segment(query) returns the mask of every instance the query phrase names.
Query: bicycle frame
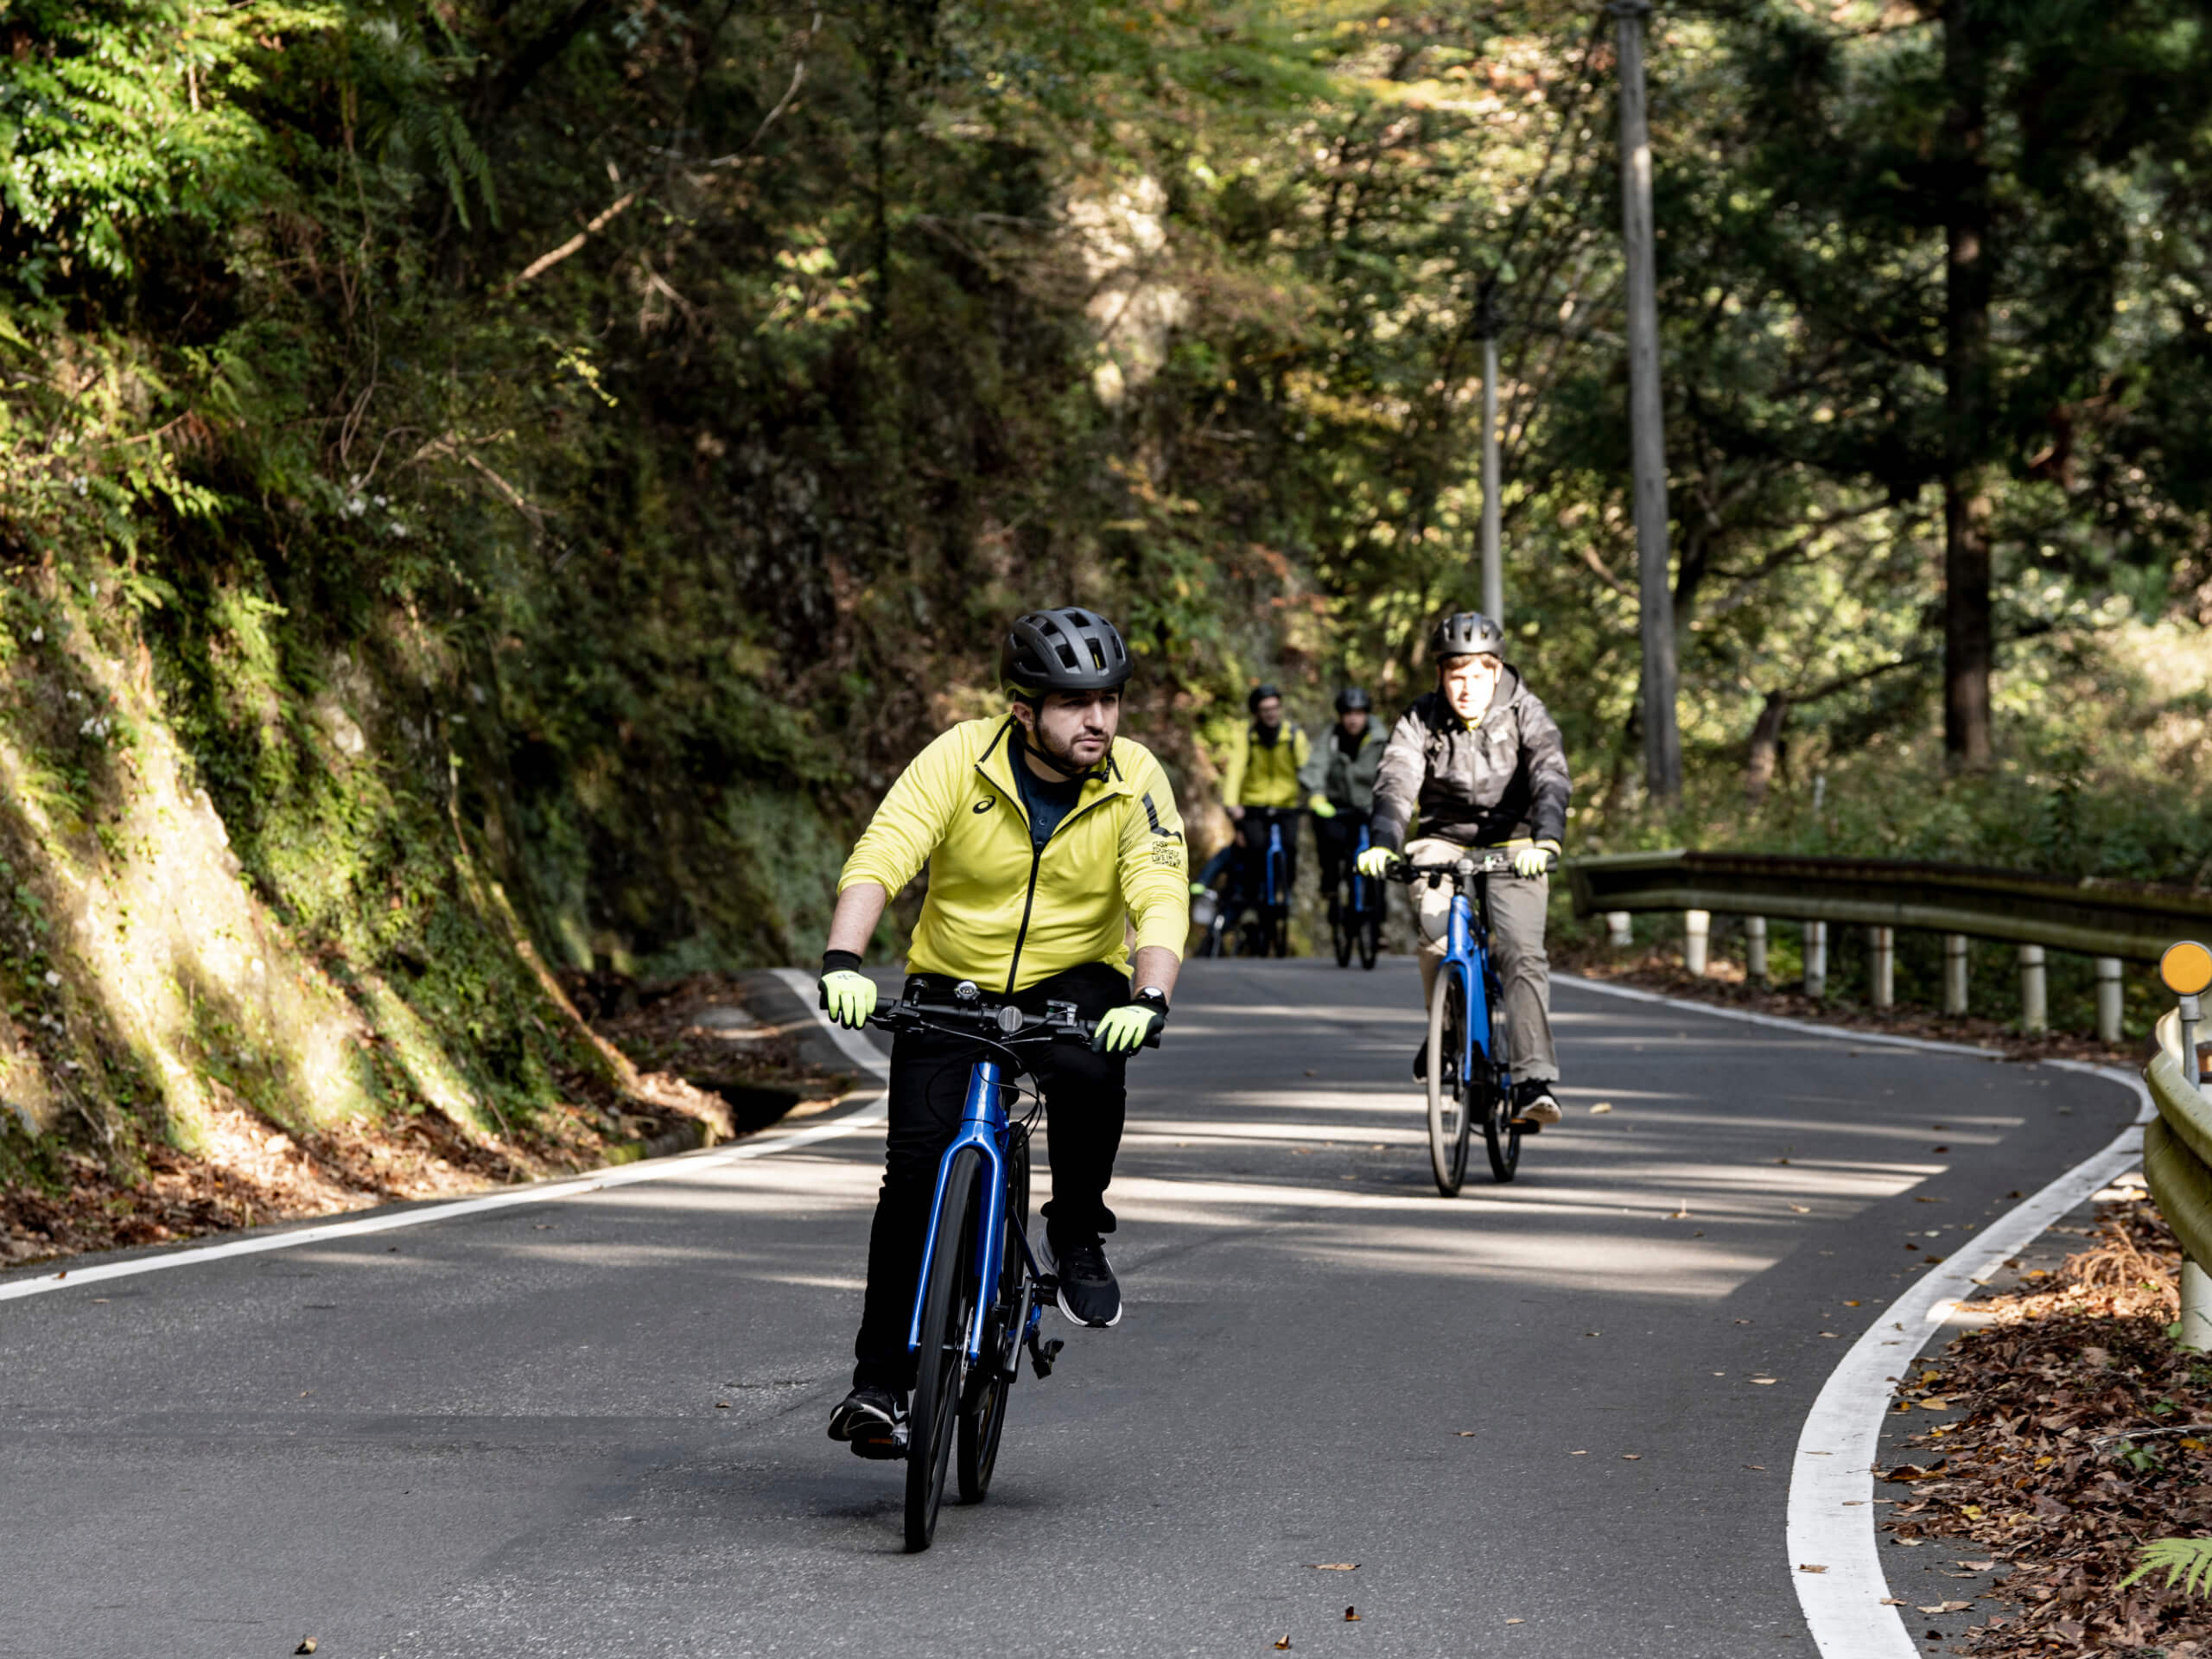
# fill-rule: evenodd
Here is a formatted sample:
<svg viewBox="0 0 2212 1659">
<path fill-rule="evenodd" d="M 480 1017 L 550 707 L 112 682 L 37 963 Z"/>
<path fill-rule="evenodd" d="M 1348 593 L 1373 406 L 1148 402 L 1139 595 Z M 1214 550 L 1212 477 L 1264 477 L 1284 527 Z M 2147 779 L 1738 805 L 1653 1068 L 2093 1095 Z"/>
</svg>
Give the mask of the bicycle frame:
<svg viewBox="0 0 2212 1659">
<path fill-rule="evenodd" d="M 1263 875 L 1264 906 L 1272 910 L 1283 901 L 1279 895 L 1279 874 L 1284 860 L 1284 849 L 1280 820 L 1271 816 Z"/>
<path fill-rule="evenodd" d="M 1352 849 L 1350 893 L 1351 910 L 1355 916 L 1364 916 L 1368 912 L 1376 890 L 1371 880 L 1359 872 L 1357 858 L 1370 849 L 1370 823 L 1363 818 L 1359 824 L 1356 844 Z"/>
<path fill-rule="evenodd" d="M 968 1146 L 979 1151 L 988 1172 L 977 1247 L 978 1284 L 983 1287 L 973 1313 L 965 1350 L 970 1363 L 981 1362 L 986 1320 L 992 1309 L 1002 1267 L 1006 1226 L 1006 1143 L 1010 1127 L 1002 1097 L 1005 1086 L 999 1061 L 981 1058 L 974 1064 L 960 1128 L 941 1157 L 910 1325 L 907 1351 L 919 1352 L 924 1303 L 940 1235 L 947 1186 L 956 1153 Z M 1045 1275 L 1023 1229 L 1016 1229 L 1017 1236 L 1029 1277 L 1041 1280 Z M 1020 1341 L 1027 1341 L 1041 1321 L 1042 1304 L 1033 1300 Z"/>
<path fill-rule="evenodd" d="M 1493 987 L 1487 948 L 1488 931 L 1486 878 L 1478 874 L 1468 879 L 1477 885 L 1477 901 L 1471 902 L 1464 887 L 1457 880 L 1449 918 L 1446 953 L 1438 971 L 1455 973 L 1460 979 L 1467 1015 L 1459 1075 L 1464 1085 L 1471 1075 L 1475 1054 L 1480 1052 L 1486 1065 L 1495 1069 L 1500 1085 L 1510 1089 L 1512 1080 L 1503 1058 L 1491 1053 L 1491 991 Z"/>
</svg>

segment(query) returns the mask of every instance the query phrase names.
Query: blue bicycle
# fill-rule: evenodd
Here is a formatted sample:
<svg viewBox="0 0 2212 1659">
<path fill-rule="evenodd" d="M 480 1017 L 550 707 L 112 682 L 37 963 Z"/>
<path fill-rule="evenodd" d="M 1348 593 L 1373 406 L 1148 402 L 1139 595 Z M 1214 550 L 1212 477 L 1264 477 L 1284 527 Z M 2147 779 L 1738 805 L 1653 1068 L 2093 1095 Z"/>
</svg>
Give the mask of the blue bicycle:
<svg viewBox="0 0 2212 1659">
<path fill-rule="evenodd" d="M 1244 956 L 1289 956 L 1288 923 L 1294 882 L 1291 848 L 1294 845 L 1299 815 L 1295 809 L 1247 807 L 1245 822 L 1249 831 L 1248 853 L 1258 854 L 1254 895 L 1255 915 L 1246 925 Z"/>
<path fill-rule="evenodd" d="M 1357 860 L 1372 846 L 1367 815 L 1360 814 L 1357 824 L 1357 834 L 1347 846 L 1334 890 L 1327 895 L 1332 944 L 1338 967 L 1348 967 L 1356 950 L 1364 970 L 1375 968 L 1385 917 L 1384 889 L 1380 882 L 1359 873 Z"/>
<path fill-rule="evenodd" d="M 1009 1116 L 1007 1102 L 1023 1091 L 1006 1077 L 1030 1072 L 1045 1047 L 1056 1041 L 1090 1043 L 1095 1027 L 1079 1017 L 1072 1003 L 1048 1002 L 1042 1016 L 984 1001 L 973 981 L 955 985 L 952 1004 L 927 1004 L 911 981 L 903 1000 L 876 1010 L 868 1023 L 891 1032 L 930 1032 L 974 1040 L 977 1048 L 960 1128 L 942 1157 L 907 1342 L 918 1366 L 906 1430 L 905 1537 L 908 1552 L 925 1550 L 932 1540 L 948 1473 L 956 1471 L 961 1502 L 982 1502 L 995 1472 L 1007 1399 L 1025 1346 L 1038 1377 L 1048 1376 L 1063 1342 L 1040 1339 L 1041 1314 L 1058 1295 L 1057 1280 L 1045 1271 L 1027 1237 L 1031 1135 L 1043 1103 L 1038 1099 L 1018 1122 Z"/>
<path fill-rule="evenodd" d="M 1425 1068 L 1429 1144 L 1434 1177 L 1443 1196 L 1456 1196 L 1463 1184 L 1471 1148 L 1472 1122 L 1480 1116 L 1492 1176 L 1502 1184 L 1515 1179 L 1525 1125 L 1513 1116 L 1508 1023 L 1489 950 L 1490 923 L 1487 877 L 1512 870 L 1512 855 L 1497 849 L 1471 851 L 1451 863 L 1396 864 L 1392 877 L 1409 883 L 1425 879 L 1433 888 L 1447 878 L 1454 883 L 1445 957 L 1437 971 L 1429 1004 Z"/>
</svg>

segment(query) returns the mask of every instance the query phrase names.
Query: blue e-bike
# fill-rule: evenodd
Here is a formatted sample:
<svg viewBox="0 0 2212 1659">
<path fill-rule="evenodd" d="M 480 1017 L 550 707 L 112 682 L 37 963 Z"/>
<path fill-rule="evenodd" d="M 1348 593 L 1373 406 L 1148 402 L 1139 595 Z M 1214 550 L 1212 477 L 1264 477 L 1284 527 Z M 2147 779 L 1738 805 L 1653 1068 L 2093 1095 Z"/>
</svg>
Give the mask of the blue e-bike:
<svg viewBox="0 0 2212 1659">
<path fill-rule="evenodd" d="M 1403 881 L 1453 882 L 1445 957 L 1438 968 L 1429 1003 L 1425 1062 L 1429 1144 L 1435 1180 L 1444 1196 L 1456 1196 L 1464 1182 L 1474 1121 L 1479 1116 L 1492 1175 L 1500 1184 L 1512 1181 L 1516 1172 L 1522 1133 L 1535 1131 L 1513 1116 L 1508 1022 L 1489 948 L 1491 929 L 1487 880 L 1512 870 L 1512 855 L 1494 849 L 1471 850 L 1452 863 L 1395 864 L 1392 876 Z"/>
<path fill-rule="evenodd" d="M 957 984 L 950 1004 L 924 1002 L 919 985 L 910 980 L 903 999 L 874 1012 L 868 1023 L 893 1033 L 927 1032 L 974 1041 L 976 1048 L 960 1128 L 942 1155 L 907 1341 L 918 1367 L 906 1428 L 905 1536 L 910 1553 L 930 1548 L 950 1472 L 963 1503 L 982 1501 L 995 1471 L 1009 1393 L 1025 1347 L 1038 1377 L 1048 1376 L 1064 1343 L 1040 1338 L 1041 1317 L 1058 1290 L 1029 1241 L 1030 1137 L 1042 1106 L 1039 1099 L 1017 1121 L 1007 1105 L 1023 1093 L 1014 1078 L 1032 1071 L 1046 1047 L 1055 1042 L 1090 1043 L 1096 1026 L 1080 1018 L 1073 1003 L 1048 1001 L 1041 1016 L 984 1000 L 973 981 Z"/>
<path fill-rule="evenodd" d="M 1371 847 L 1369 818 L 1363 812 L 1357 818 L 1357 833 L 1346 849 L 1336 889 L 1328 898 L 1332 945 L 1338 967 L 1348 967 L 1356 950 L 1365 970 L 1375 968 L 1386 912 L 1382 883 L 1359 872 L 1357 859 Z"/>
</svg>

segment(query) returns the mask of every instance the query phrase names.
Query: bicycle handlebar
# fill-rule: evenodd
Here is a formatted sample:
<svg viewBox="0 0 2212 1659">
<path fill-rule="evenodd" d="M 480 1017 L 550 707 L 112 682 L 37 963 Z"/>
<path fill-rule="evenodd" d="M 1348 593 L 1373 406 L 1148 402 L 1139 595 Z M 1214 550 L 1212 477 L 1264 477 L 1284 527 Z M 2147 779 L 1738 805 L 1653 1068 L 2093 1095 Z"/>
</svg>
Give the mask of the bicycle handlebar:
<svg viewBox="0 0 2212 1659">
<path fill-rule="evenodd" d="M 1473 850 L 1454 861 L 1416 864 L 1402 860 L 1391 867 L 1388 878 L 1410 885 L 1416 878 L 1427 877 L 1433 883 L 1440 878 L 1510 873 L 1513 870 L 1514 854 L 1500 848 Z M 1546 873 L 1555 872 L 1560 862 L 1558 855 L 1547 852 Z"/>
<path fill-rule="evenodd" d="M 988 1002 L 978 997 L 949 1003 L 927 1003 L 908 998 L 878 1007 L 866 1023 L 892 1033 L 934 1031 L 957 1035 L 970 1035 L 1004 1046 L 1052 1041 L 1090 1043 L 1098 1022 L 1082 1020 L 1071 1002 L 1047 1001 L 1045 1014 L 1031 1014 L 1012 1004 Z M 1156 1048 L 1160 1045 L 1158 1032 L 1148 1037 L 1142 1046 Z"/>
</svg>

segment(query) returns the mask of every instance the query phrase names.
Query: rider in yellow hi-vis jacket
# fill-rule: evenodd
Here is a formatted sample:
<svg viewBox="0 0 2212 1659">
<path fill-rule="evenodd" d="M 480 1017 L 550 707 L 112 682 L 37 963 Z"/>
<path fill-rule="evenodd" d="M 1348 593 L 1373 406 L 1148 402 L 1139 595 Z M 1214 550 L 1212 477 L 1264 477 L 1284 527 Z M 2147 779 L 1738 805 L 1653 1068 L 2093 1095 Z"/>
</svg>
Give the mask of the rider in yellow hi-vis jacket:
<svg viewBox="0 0 2212 1659">
<path fill-rule="evenodd" d="M 1122 1303 L 1100 1237 L 1116 1225 L 1105 1200 L 1124 1122 L 1126 1059 L 1165 1023 L 1189 925 L 1187 845 L 1168 779 L 1148 750 L 1116 734 L 1130 658 L 1113 624 L 1089 611 L 1070 608 L 1027 613 L 1014 624 L 1002 648 L 1001 677 L 1013 701 L 1007 715 L 961 723 L 933 741 L 893 784 L 843 869 L 820 982 L 823 1004 L 839 1023 L 858 1029 L 875 1007 L 878 989 L 858 969 L 888 899 L 927 864 L 930 883 L 907 962 L 910 981 L 939 1001 L 963 979 L 1037 1014 L 1048 1001 L 1070 1003 L 1097 1028 L 1090 1047 L 1059 1046 L 1035 1070 L 1046 1098 L 1052 1198 L 1043 1208 L 1062 1313 L 1098 1328 L 1118 1323 Z M 893 1457 L 914 1368 L 906 1339 L 938 1163 L 962 1120 L 972 1043 L 906 1030 L 893 1044 L 886 1171 L 875 1215 L 852 1391 L 833 1411 L 829 1433 L 865 1457 Z"/>
<path fill-rule="evenodd" d="M 1294 885 L 1298 819 L 1305 795 L 1299 776 L 1311 760 L 1311 745 L 1303 729 L 1285 719 L 1280 689 L 1271 683 L 1255 685 L 1248 696 L 1249 723 L 1235 728 L 1222 762 L 1222 800 L 1235 826 L 1239 849 L 1238 890 L 1240 907 L 1259 904 L 1257 874 L 1271 823 L 1281 824 L 1286 886 Z"/>
</svg>

